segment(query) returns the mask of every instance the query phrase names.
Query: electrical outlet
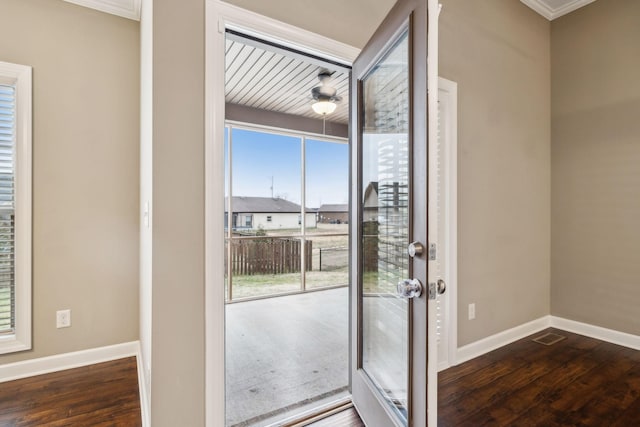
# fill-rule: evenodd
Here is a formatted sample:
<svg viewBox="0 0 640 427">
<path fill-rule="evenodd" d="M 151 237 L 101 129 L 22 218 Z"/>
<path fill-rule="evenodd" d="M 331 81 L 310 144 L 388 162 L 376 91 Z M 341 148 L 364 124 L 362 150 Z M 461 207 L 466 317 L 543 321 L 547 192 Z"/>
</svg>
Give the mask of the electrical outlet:
<svg viewBox="0 0 640 427">
<path fill-rule="evenodd" d="M 67 310 L 60 310 L 56 312 L 56 327 L 59 328 L 63 328 L 70 327 L 71 325 L 71 313 L 70 309 L 65 309 Z"/>
<path fill-rule="evenodd" d="M 475 303 L 471 303 L 468 307 L 468 319 L 471 320 L 475 319 L 476 315 L 475 308 Z"/>
</svg>

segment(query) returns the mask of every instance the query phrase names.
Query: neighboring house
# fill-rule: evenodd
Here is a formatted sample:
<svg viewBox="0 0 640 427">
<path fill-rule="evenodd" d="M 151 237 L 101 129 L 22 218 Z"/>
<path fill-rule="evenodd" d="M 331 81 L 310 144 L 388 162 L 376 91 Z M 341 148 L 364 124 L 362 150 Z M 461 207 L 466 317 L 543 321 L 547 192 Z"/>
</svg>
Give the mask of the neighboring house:
<svg viewBox="0 0 640 427">
<path fill-rule="evenodd" d="M 349 219 L 349 211 L 348 204 L 322 204 L 318 210 L 318 223 L 341 224 L 347 224 Z"/>
<path fill-rule="evenodd" d="M 300 228 L 302 221 L 301 206 L 293 202 L 278 198 L 262 197 L 239 197 L 232 197 L 232 230 L 239 230 L 258 229 L 271 230 Z M 311 228 L 316 227 L 316 214 L 314 209 L 305 208 L 306 223 L 306 227 Z M 228 220 L 228 216 L 225 214 L 225 229 L 227 226 Z"/>
</svg>

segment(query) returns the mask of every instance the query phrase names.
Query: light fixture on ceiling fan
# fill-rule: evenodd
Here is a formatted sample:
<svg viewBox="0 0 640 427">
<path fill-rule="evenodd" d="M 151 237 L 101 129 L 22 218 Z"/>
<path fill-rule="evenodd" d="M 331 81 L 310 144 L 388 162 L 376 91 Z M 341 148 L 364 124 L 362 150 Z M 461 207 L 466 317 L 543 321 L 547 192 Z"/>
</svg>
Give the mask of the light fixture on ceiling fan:
<svg viewBox="0 0 640 427">
<path fill-rule="evenodd" d="M 334 112 L 337 106 L 336 103 L 342 101 L 341 97 L 337 95 L 337 90 L 333 87 L 329 85 L 332 73 L 327 70 L 321 70 L 317 77 L 320 81 L 320 85 L 315 87 L 311 90 L 312 96 L 315 102 L 312 105 L 312 109 L 318 114 L 322 115 L 323 117 Z"/>
<path fill-rule="evenodd" d="M 313 109 L 316 113 L 324 116 L 333 113 L 337 107 L 337 106 L 334 102 L 330 101 L 320 100 L 311 105 Z"/>
</svg>

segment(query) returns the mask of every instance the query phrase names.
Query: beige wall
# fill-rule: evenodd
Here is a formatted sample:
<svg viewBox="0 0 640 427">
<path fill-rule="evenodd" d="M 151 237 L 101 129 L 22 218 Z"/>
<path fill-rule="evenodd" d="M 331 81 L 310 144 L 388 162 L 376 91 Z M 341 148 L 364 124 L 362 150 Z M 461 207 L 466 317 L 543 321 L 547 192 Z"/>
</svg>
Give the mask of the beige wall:
<svg viewBox="0 0 640 427">
<path fill-rule="evenodd" d="M 394 0 L 325 0 L 321 1 L 313 0 L 222 0 L 226 2 L 307 30 L 358 48 L 362 48 L 389 11 L 395 2 Z"/>
<path fill-rule="evenodd" d="M 441 17 L 440 75 L 459 83 L 459 200 L 459 345 L 467 344 L 550 313 L 551 253 L 551 152 L 551 98 L 550 23 L 516 0 L 442 0 L 444 7 Z M 204 0 L 192 0 L 178 4 L 171 0 L 155 0 L 153 16 L 153 91 L 154 97 L 153 120 L 153 355 L 152 415 L 154 425 L 202 425 L 204 413 L 204 263 L 203 122 Z M 320 9 L 315 2 L 270 1 L 232 0 L 236 4 L 356 46 L 362 46 L 393 1 L 354 4 L 358 13 L 348 13 L 353 2 L 325 3 Z M 477 320 L 467 321 L 467 304 L 477 304 Z M 333 17 L 332 26 L 323 24 Z M 182 85 L 172 84 L 180 77 Z M 623 256 L 634 256 L 632 249 Z"/>
<path fill-rule="evenodd" d="M 205 339 L 204 292 L 204 38 L 205 21 L 204 0 L 153 0 L 153 70 L 153 146 L 152 211 L 153 225 L 152 248 L 152 339 L 151 423 L 155 427 L 204 426 L 205 361 L 204 356 Z"/>
<path fill-rule="evenodd" d="M 458 345 L 464 345 L 548 314 L 550 309 L 550 95 L 549 22 L 518 1 L 508 0 L 442 0 L 443 7 L 440 17 L 439 75 L 458 83 Z M 476 320 L 467 320 L 469 303 L 476 303 Z"/>
<path fill-rule="evenodd" d="M 640 23 L 640 3 L 636 0 L 601 0 L 552 22 L 552 306 L 553 315 L 634 334 L 640 335 Z"/>
<path fill-rule="evenodd" d="M 33 351 L 0 356 L 0 364 L 130 341 L 138 340 L 138 230 L 139 28 L 138 23 L 55 0 L 1 0 L 0 60 L 33 66 L 33 72 Z M 55 311 L 67 308 L 72 309 L 72 327 L 65 329 L 55 329 Z"/>
</svg>

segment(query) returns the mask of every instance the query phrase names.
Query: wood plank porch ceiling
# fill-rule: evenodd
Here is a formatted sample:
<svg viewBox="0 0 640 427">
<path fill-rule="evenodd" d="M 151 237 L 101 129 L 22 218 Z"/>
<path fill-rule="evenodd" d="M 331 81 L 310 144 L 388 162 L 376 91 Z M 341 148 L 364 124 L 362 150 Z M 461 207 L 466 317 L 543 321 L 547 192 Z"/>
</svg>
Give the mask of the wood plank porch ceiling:
<svg viewBox="0 0 640 427">
<path fill-rule="evenodd" d="M 320 119 L 321 117 L 312 110 L 311 106 L 314 101 L 311 95 L 311 89 L 319 85 L 318 74 L 323 68 L 314 61 L 306 61 L 300 57 L 288 56 L 280 52 L 271 51 L 227 38 L 226 42 L 225 87 L 225 102 L 271 111 L 311 118 Z M 349 91 L 349 74 L 340 70 L 333 70 L 330 65 L 326 69 L 334 72 L 330 84 L 337 89 L 337 94 L 343 98 L 337 105 L 336 111 L 327 117 L 328 121 L 347 124 L 349 115 L 348 107 Z"/>
</svg>

